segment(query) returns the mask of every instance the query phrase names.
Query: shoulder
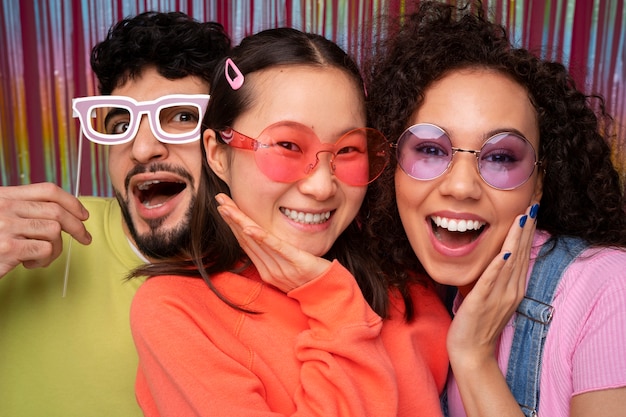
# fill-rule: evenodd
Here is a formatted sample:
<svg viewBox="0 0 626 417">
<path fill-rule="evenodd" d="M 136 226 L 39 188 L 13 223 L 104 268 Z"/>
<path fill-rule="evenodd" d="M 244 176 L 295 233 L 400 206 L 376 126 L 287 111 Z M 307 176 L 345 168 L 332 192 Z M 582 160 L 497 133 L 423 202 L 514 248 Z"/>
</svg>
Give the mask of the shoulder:
<svg viewBox="0 0 626 417">
<path fill-rule="evenodd" d="M 626 305 L 623 301 L 626 296 L 626 250 L 613 248 L 588 248 L 575 258 L 564 272 L 555 294 L 555 304 L 567 309 L 570 313 L 570 317 L 583 323 L 593 323 L 592 317 L 596 317 L 600 322 L 609 316 L 626 318 Z"/>
<path fill-rule="evenodd" d="M 599 247 L 589 246 L 582 250 L 571 262 L 563 272 L 562 279 L 559 286 L 568 285 L 575 285 L 589 288 L 594 287 L 601 288 L 607 286 L 615 286 L 622 287 L 626 286 L 626 248 L 612 247 Z M 537 232 L 533 245 L 531 260 L 531 271 L 534 266 L 537 255 L 542 247 L 549 245 L 553 245 L 553 241 L 548 239 L 551 237 L 545 232 Z M 548 257 L 545 261 L 552 262 L 552 259 Z"/>
<path fill-rule="evenodd" d="M 626 248 L 602 248 L 592 247 L 586 249 L 574 259 L 564 274 L 564 278 L 582 285 L 603 288 L 609 287 L 616 288 L 626 288 Z"/>
<path fill-rule="evenodd" d="M 181 322 L 196 323 L 199 317 L 207 317 L 207 310 L 214 310 L 216 303 L 211 302 L 212 293 L 203 279 L 170 275 L 163 276 L 156 276 L 148 279 L 140 286 L 132 300 L 130 311 L 131 328 L 135 331 L 150 332 L 154 331 L 159 332 L 158 326 L 167 324 L 167 327 L 173 331 Z M 158 321 L 153 320 L 158 317 Z"/>
<path fill-rule="evenodd" d="M 113 206 L 119 207 L 116 199 L 111 197 L 84 196 L 79 197 L 79 199 L 82 204 L 90 211 L 100 211 L 109 210 Z"/>
<path fill-rule="evenodd" d="M 626 312 L 626 303 L 622 302 L 626 294 L 626 249 L 611 247 L 587 247 L 574 258 L 560 275 L 554 295 L 554 309 L 567 311 L 569 313 L 558 315 L 558 321 L 565 321 L 576 327 L 596 320 L 600 321 L 608 314 L 623 316 L 622 312 Z M 533 252 L 529 277 L 537 273 L 535 259 L 540 249 L 546 245 L 552 245 L 548 234 L 544 232 L 537 232 L 534 243 Z M 543 272 L 547 274 L 559 263 L 560 258 L 547 256 L 543 261 Z M 555 321 L 557 316 L 555 312 Z"/>
<path fill-rule="evenodd" d="M 626 325 L 626 250 L 611 248 L 588 248 L 575 258 L 564 273 L 558 285 L 553 303 L 554 314 L 546 342 L 546 350 L 551 353 L 546 357 L 546 372 L 542 372 L 542 377 L 553 378 L 557 375 L 565 375 L 566 385 L 559 378 L 552 389 L 565 389 L 569 396 L 584 392 L 621 386 L 626 382 L 626 358 L 623 347 L 626 343 L 626 334 L 623 330 Z"/>
<path fill-rule="evenodd" d="M 115 225 L 116 229 L 121 229 L 122 215 L 120 206 L 115 198 L 105 197 L 98 197 L 91 196 L 87 197 L 79 197 L 80 202 L 82 203 L 89 213 L 89 217 L 85 222 L 88 227 L 101 229 L 100 228 L 108 229 L 110 225 Z"/>
<path fill-rule="evenodd" d="M 173 275 L 164 275 L 149 278 L 139 287 L 132 303 L 132 311 L 136 313 L 140 310 L 142 315 L 163 313 L 163 311 L 178 311 L 187 312 L 200 310 L 223 311 L 234 310 L 216 294 L 203 279 L 199 278 Z M 227 272 L 221 272 L 211 276 L 211 282 L 221 296 L 238 305 L 254 308 L 258 300 L 263 284 L 256 280 L 245 276 Z"/>
<path fill-rule="evenodd" d="M 187 302 L 206 297 L 205 290 L 209 292 L 209 289 L 202 279 L 172 275 L 164 275 L 162 276 L 156 276 L 148 279 L 141 285 L 137 291 L 133 304 L 142 304 L 145 299 L 150 303 L 155 304 L 159 302 L 170 302 L 177 299 L 183 299 Z"/>
<path fill-rule="evenodd" d="M 97 260 L 107 257 L 115 258 L 122 267 L 122 276 L 144 262 L 133 249 L 124 228 L 124 221 L 119 204 L 115 198 L 105 197 L 78 197 L 89 213 L 89 217 L 84 224 L 93 237 L 91 244 L 87 245 L 74 245 L 73 251 L 80 251 L 82 257 L 95 268 L 103 265 Z"/>
<path fill-rule="evenodd" d="M 589 248 L 579 255 L 572 263 L 564 275 L 564 285 L 573 288 L 579 288 L 581 294 L 586 293 L 588 298 L 592 296 L 597 299 L 604 298 L 612 298 L 617 294 L 623 294 L 626 289 L 626 249 L 610 248 Z"/>
</svg>

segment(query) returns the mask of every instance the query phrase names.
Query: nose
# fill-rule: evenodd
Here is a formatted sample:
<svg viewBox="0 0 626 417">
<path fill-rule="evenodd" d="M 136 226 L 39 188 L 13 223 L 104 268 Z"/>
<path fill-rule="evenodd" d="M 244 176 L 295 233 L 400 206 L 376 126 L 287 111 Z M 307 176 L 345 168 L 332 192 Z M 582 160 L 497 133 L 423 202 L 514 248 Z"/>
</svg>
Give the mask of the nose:
<svg viewBox="0 0 626 417">
<path fill-rule="evenodd" d="M 482 191 L 483 181 L 478 172 L 476 157 L 474 153 L 468 152 L 456 152 L 448 169 L 443 175 L 442 182 L 439 188 L 442 194 L 451 196 L 459 200 L 480 198 Z"/>
<path fill-rule="evenodd" d="M 316 164 L 309 166 L 309 175 L 298 182 L 298 189 L 304 194 L 309 195 L 318 201 L 323 201 L 328 199 L 336 193 L 337 189 L 337 179 L 334 174 L 334 168 L 333 164 L 334 154 L 330 151 L 320 151 L 317 154 Z M 323 155 L 325 153 L 328 155 Z"/>
<path fill-rule="evenodd" d="M 143 164 L 153 161 L 167 158 L 168 153 L 168 149 L 167 145 L 159 141 L 155 136 L 151 129 L 147 116 L 143 115 L 140 121 L 139 128 L 135 137 L 132 142 L 131 154 L 131 158 L 138 163 Z"/>
</svg>

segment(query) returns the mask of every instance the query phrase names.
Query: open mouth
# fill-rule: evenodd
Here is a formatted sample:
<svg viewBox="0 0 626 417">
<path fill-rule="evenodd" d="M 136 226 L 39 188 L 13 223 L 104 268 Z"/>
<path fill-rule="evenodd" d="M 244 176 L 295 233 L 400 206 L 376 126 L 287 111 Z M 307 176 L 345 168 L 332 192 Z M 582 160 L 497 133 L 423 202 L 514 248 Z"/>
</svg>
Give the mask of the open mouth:
<svg viewBox="0 0 626 417">
<path fill-rule="evenodd" d="M 134 194 L 137 197 L 141 204 L 148 208 L 156 208 L 161 206 L 186 189 L 187 185 L 183 182 L 174 182 L 166 181 L 153 180 L 149 181 L 143 182 L 136 186 Z"/>
<path fill-rule="evenodd" d="M 441 242 L 447 246 L 455 248 L 464 246 L 475 241 L 486 228 L 486 223 L 475 220 L 456 219 L 452 219 L 436 216 L 431 216 L 430 220 L 434 236 Z"/>
</svg>

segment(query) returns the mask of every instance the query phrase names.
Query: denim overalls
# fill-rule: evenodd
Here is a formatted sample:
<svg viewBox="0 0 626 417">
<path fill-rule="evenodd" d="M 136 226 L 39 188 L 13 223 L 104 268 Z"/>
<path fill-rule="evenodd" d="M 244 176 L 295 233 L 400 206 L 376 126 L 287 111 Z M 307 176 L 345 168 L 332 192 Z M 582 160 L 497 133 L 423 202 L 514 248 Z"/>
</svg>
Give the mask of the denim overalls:
<svg viewBox="0 0 626 417">
<path fill-rule="evenodd" d="M 588 246 L 586 242 L 579 238 L 563 236 L 552 240 L 543 245 L 534 264 L 525 296 L 518 307 L 514 323 L 515 329 L 506 377 L 507 384 L 526 417 L 536 416 L 539 403 L 539 382 L 541 370 L 542 355 L 546 337 L 553 314 L 552 303 L 555 291 L 563 273 L 574 259 Z M 447 396 L 445 390 L 441 400 L 444 416 L 448 417 Z"/>
<path fill-rule="evenodd" d="M 554 240 L 555 244 L 553 248 L 551 244 L 544 244 L 540 251 L 532 271 L 525 297 L 518 307 L 515 322 L 515 330 L 506 377 L 507 383 L 517 401 L 520 405 L 526 417 L 536 416 L 539 403 L 539 383 L 543 349 L 546 337 L 553 314 L 552 302 L 556 288 L 564 271 L 576 257 L 587 247 L 587 243 L 581 239 L 572 237 L 559 237 Z"/>
</svg>

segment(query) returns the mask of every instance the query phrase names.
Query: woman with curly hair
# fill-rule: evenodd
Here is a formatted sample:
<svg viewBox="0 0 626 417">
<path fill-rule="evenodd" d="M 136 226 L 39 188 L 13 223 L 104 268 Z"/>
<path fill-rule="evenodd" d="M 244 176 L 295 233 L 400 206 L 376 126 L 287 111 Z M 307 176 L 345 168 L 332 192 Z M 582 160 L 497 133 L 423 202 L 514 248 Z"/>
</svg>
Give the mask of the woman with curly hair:
<svg viewBox="0 0 626 417">
<path fill-rule="evenodd" d="M 428 2 L 392 29 L 368 69 L 369 110 L 374 125 L 393 141 L 395 152 L 390 165 L 368 191 L 365 204 L 370 214 L 365 224 L 373 250 L 383 258 L 390 282 L 402 289 L 412 276 L 408 271 L 422 272 L 438 283 L 458 289 L 452 307 L 454 318 L 446 340 L 451 367 L 444 407 L 451 416 L 608 416 L 626 415 L 626 222 L 624 186 L 612 161 L 609 143 L 612 119 L 605 110 L 603 98 L 580 92 L 562 64 L 540 59 L 527 50 L 513 47 L 504 28 L 487 20 L 481 3 L 472 3 L 463 8 Z"/>
</svg>

